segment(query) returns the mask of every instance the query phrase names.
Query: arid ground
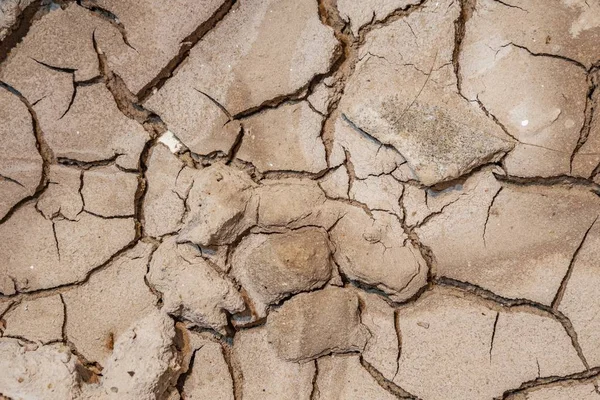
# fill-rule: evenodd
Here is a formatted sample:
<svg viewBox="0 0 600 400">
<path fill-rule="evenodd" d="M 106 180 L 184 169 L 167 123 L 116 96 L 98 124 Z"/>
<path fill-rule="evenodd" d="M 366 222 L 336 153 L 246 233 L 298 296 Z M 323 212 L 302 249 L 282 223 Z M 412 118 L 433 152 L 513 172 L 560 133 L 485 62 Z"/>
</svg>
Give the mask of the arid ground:
<svg viewBox="0 0 600 400">
<path fill-rule="evenodd" d="M 190 400 L 493 400 L 600 400 L 600 0 L 61 0 L 0 0 L 0 399 L 56 400 Z"/>
</svg>

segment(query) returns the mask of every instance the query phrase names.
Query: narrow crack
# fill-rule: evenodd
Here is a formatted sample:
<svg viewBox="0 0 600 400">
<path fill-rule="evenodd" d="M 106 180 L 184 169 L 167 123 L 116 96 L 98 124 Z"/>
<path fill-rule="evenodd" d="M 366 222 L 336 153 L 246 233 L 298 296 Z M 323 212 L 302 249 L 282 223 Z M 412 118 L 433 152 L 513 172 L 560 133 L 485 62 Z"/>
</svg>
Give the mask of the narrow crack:
<svg viewBox="0 0 600 400">
<path fill-rule="evenodd" d="M 559 322 L 571 340 L 572 345 L 585 368 L 589 370 L 589 365 L 580 345 L 578 340 L 578 336 L 569 318 L 559 311 L 554 309 L 550 306 L 532 301 L 528 299 L 518 298 L 512 299 L 503 297 L 479 286 L 469 283 L 442 276 L 443 277 L 435 277 L 431 283 L 443 287 L 450 287 L 475 296 L 476 297 L 500 306 L 509 308 L 518 307 L 528 307 L 539 311 Z"/>
<path fill-rule="evenodd" d="M 439 211 L 437 211 L 433 212 L 428 215 L 419 223 L 412 228 L 413 229 L 420 228 L 427 224 L 430 220 L 444 213 L 445 209 L 462 199 L 459 197 L 454 200 L 449 202 L 441 207 Z"/>
<path fill-rule="evenodd" d="M 314 363 L 315 372 L 313 376 L 312 383 L 312 389 L 310 395 L 310 400 L 319 400 L 320 398 L 320 394 L 318 386 L 318 376 L 319 372 L 318 359 L 316 359 L 312 362 Z"/>
<path fill-rule="evenodd" d="M 502 183 L 520 186 L 544 186 L 546 187 L 561 186 L 569 188 L 578 187 L 588 189 L 597 194 L 600 195 L 600 185 L 590 179 L 588 179 L 564 175 L 549 177 L 527 177 L 527 178 L 516 176 L 498 174 L 494 173 L 495 178 Z"/>
<path fill-rule="evenodd" d="M 505 134 L 515 141 L 519 143 L 525 144 L 529 144 L 522 142 L 509 131 L 504 124 L 501 123 L 496 116 L 487 109 L 483 103 L 479 98 L 479 94 L 477 94 L 475 101 L 486 116 L 492 120 Z M 473 102 L 470 100 L 459 93 L 463 98 L 469 102 Z M 535 147 L 537 145 L 530 144 Z"/>
<path fill-rule="evenodd" d="M 24 205 L 38 198 L 45 190 L 48 186 L 49 182 L 49 170 L 50 166 L 55 160 L 54 155 L 51 149 L 48 145 L 46 141 L 38 120 L 37 115 L 30 102 L 17 90 L 4 82 L 0 81 L 0 90 L 5 90 L 11 94 L 16 96 L 27 108 L 30 114 L 32 122 L 32 126 L 36 142 L 36 147 L 42 159 L 42 172 L 40 180 L 33 194 L 24 198 L 12 206 L 5 215 L 0 220 L 0 225 L 7 221 L 14 213 Z"/>
<path fill-rule="evenodd" d="M 395 383 L 385 378 L 383 374 L 374 367 L 364 359 L 362 355 L 360 357 L 360 362 L 362 366 L 373 378 L 379 386 L 394 396 L 399 399 L 414 400 L 419 400 L 419 398 L 411 394 L 399 386 Z"/>
<path fill-rule="evenodd" d="M 532 389 L 547 387 L 562 386 L 575 383 L 592 383 L 600 377 L 600 367 L 594 367 L 582 372 L 572 374 L 564 376 L 555 376 L 539 378 L 522 383 L 518 388 L 508 390 L 498 399 L 501 400 L 513 399 L 513 396 L 526 392 Z"/>
<path fill-rule="evenodd" d="M 135 215 L 132 214 L 128 215 L 104 215 L 87 210 L 84 209 L 81 211 L 92 216 L 106 220 L 123 219 L 130 219 L 134 218 L 135 220 Z"/>
<path fill-rule="evenodd" d="M 19 186 L 26 189 L 26 188 L 22 183 L 17 180 L 12 178 L 5 175 L 0 174 L 0 179 L 2 179 L 18 185 Z"/>
<path fill-rule="evenodd" d="M 567 57 L 555 54 L 549 53 L 537 53 L 533 52 L 526 47 L 522 45 L 517 44 L 510 42 L 499 47 L 503 48 L 510 46 L 523 50 L 530 54 L 531 56 L 538 57 L 545 57 L 552 58 L 564 61 L 572 64 L 578 67 L 583 69 L 584 71 L 589 72 L 585 65 L 578 61 Z"/>
<path fill-rule="evenodd" d="M 495 2 L 510 8 L 513 8 L 518 9 L 527 13 L 529 11 L 523 8 L 509 3 L 501 0 L 492 0 Z"/>
<path fill-rule="evenodd" d="M 8 57 L 11 52 L 23 39 L 27 34 L 33 23 L 40 18 L 45 5 L 43 0 L 36 0 L 23 9 L 11 31 L 0 43 L 0 64 L 2 64 Z"/>
<path fill-rule="evenodd" d="M 236 360 L 233 351 L 232 346 L 226 343 L 221 343 L 221 348 L 223 357 L 225 361 L 232 380 L 233 388 L 233 400 L 243 400 L 243 375 L 241 369 Z"/>
<path fill-rule="evenodd" d="M 185 399 L 184 388 L 185 382 L 190 374 L 191 374 L 194 367 L 195 358 L 198 351 L 201 350 L 202 346 L 198 348 L 193 350 L 190 359 L 188 366 L 188 369 L 178 377 L 175 387 L 181 396 L 183 394 L 183 399 Z"/>
<path fill-rule="evenodd" d="M 435 257 L 431 248 L 423 244 L 415 231 L 418 226 L 409 227 L 407 223 L 405 218 L 404 218 L 400 220 L 401 226 L 411 242 L 419 251 L 427 266 L 427 281 L 429 284 L 432 280 L 434 275 L 436 262 L 435 261 Z M 403 190 L 402 194 L 398 202 L 404 216 L 408 215 L 404 201 L 404 196 L 407 191 Z M 426 290 L 427 286 L 422 287 L 413 297 L 415 301 Z"/>
<path fill-rule="evenodd" d="M 496 312 L 495 320 L 494 321 L 491 339 L 490 341 L 489 358 L 490 364 L 492 361 L 492 357 L 494 342 L 495 337 L 496 333 L 497 326 L 500 314 L 499 312 Z"/>
<path fill-rule="evenodd" d="M 458 18 L 454 21 L 455 29 L 455 38 L 452 58 L 452 62 L 455 75 L 456 75 L 458 92 L 461 93 L 462 89 L 462 76 L 460 70 L 460 65 L 459 61 L 462 48 L 462 44 L 466 33 L 466 25 L 473 14 L 475 8 L 476 0 L 459 0 L 460 6 L 460 12 Z"/>
<path fill-rule="evenodd" d="M 347 195 L 348 199 L 353 200 L 352 191 L 354 184 L 357 179 L 354 166 L 351 160 L 351 155 L 348 150 L 344 148 L 344 154 L 345 156 L 343 165 L 346 169 L 348 173 L 348 184 Z"/>
<path fill-rule="evenodd" d="M 245 131 L 243 125 L 240 124 L 238 133 L 237 134 L 233 144 L 232 145 L 227 155 L 227 158 L 226 165 L 230 165 L 231 163 L 235 158 L 243 142 Z"/>
<path fill-rule="evenodd" d="M 62 304 L 63 310 L 63 320 L 61 328 L 61 332 L 62 340 L 66 344 L 68 340 L 67 331 L 67 306 L 62 293 L 59 293 L 59 297 Z"/>
<path fill-rule="evenodd" d="M 72 75 L 78 70 L 76 69 L 63 67 L 55 66 L 45 62 L 39 60 L 35 58 L 31 57 L 32 60 L 41 65 L 45 67 L 54 71 L 59 72 L 66 73 Z"/>
<path fill-rule="evenodd" d="M 594 226 L 597 221 L 599 217 L 597 216 L 593 221 L 589 227 L 585 232 L 579 244 L 575 250 L 571 258 L 569 265 L 565 274 L 562 280 L 559 288 L 551 304 L 552 310 L 558 310 L 559 307 L 567 287 L 569 280 L 571 276 L 579 253 L 583 247 L 586 240 L 590 232 Z"/>
<path fill-rule="evenodd" d="M 379 148 L 383 147 L 389 149 L 393 151 L 401 156 L 405 159 L 405 158 L 400 152 L 397 148 L 389 144 L 382 142 L 374 136 L 358 126 L 343 113 L 341 113 L 341 118 L 351 127 L 360 134 L 368 140 L 378 144 Z"/>
<path fill-rule="evenodd" d="M 118 157 L 122 156 L 122 153 L 116 153 L 111 157 L 106 159 L 90 161 L 83 161 L 69 158 L 65 157 L 58 157 L 56 161 L 59 164 L 71 167 L 75 167 L 84 170 L 88 170 L 97 167 L 101 167 L 110 165 L 114 165 Z"/>
<path fill-rule="evenodd" d="M 330 165 L 330 159 L 333 148 L 333 143 L 336 121 L 340 114 L 338 107 L 346 86 L 346 82 L 353 72 L 358 61 L 358 39 L 352 33 L 348 24 L 342 19 L 338 10 L 336 0 L 318 0 L 319 10 L 319 16 L 323 24 L 333 29 L 336 38 L 340 44 L 341 48 L 341 53 L 331 68 L 329 75 L 334 78 L 334 82 L 332 86 L 332 96 L 327 107 L 326 115 L 322 122 L 320 134 L 321 140 L 324 142 L 327 165 Z"/>
<path fill-rule="evenodd" d="M 75 80 L 75 76 L 76 75 L 72 74 L 73 86 L 73 90 L 68 104 L 65 110 L 60 116 L 57 120 L 60 120 L 66 116 L 70 110 L 73 104 L 77 95 L 78 88 L 76 83 Z"/>
<path fill-rule="evenodd" d="M 401 19 L 403 19 L 415 12 L 422 9 L 428 0 L 421 0 L 415 4 L 409 4 L 403 7 L 396 9 L 387 15 L 383 18 L 379 20 L 375 20 L 375 12 L 371 21 L 366 25 L 362 26 L 359 30 L 359 37 L 361 38 L 361 42 L 363 42 L 367 34 L 374 30 L 379 29 L 383 27 L 388 26 Z"/>
<path fill-rule="evenodd" d="M 484 223 L 483 235 L 482 235 L 484 247 L 487 247 L 486 242 L 486 238 L 487 228 L 489 220 L 491 210 L 497 198 L 504 188 L 505 187 L 501 186 L 492 198 L 487 210 L 486 219 Z"/>
<path fill-rule="evenodd" d="M 179 66 L 187 59 L 192 48 L 207 34 L 218 25 L 221 20 L 228 14 L 236 3 L 236 0 L 225 0 L 222 4 L 207 20 L 202 23 L 189 35 L 181 43 L 178 54 L 173 57 L 152 80 L 148 83 L 137 93 L 136 97 L 140 103 L 144 103 L 150 96 L 161 88 L 173 75 Z"/>
<path fill-rule="evenodd" d="M 144 275 L 144 282 L 147 287 L 152 294 L 156 297 L 157 301 L 157 306 L 161 309 L 163 302 L 163 294 L 154 287 L 150 282 L 148 278 L 150 271 L 150 266 L 152 262 L 154 255 L 160 244 L 157 240 L 149 238 L 143 239 L 147 242 L 151 243 L 153 247 L 149 255 L 146 266 L 146 271 Z"/>
<path fill-rule="evenodd" d="M 77 0 L 77 4 L 85 8 L 91 12 L 95 15 L 108 22 L 115 27 L 120 32 L 123 42 L 129 47 L 133 50 L 137 52 L 137 50 L 133 47 L 129 41 L 126 29 L 117 16 L 109 10 L 99 6 L 92 0 Z"/>
<path fill-rule="evenodd" d="M 399 372 L 400 367 L 400 363 L 402 352 L 402 336 L 400 327 L 399 314 L 399 310 L 394 308 L 394 327 L 396 335 L 398 352 L 396 359 L 396 367 L 394 375 L 394 379 L 396 378 Z"/>
<path fill-rule="evenodd" d="M 588 74 L 589 88 L 585 99 L 584 116 L 584 122 L 581 128 L 579 138 L 570 158 L 570 168 L 569 173 L 573 174 L 573 163 L 576 156 L 582 147 L 584 146 L 588 139 L 591 131 L 595 108 L 596 108 L 598 84 L 596 81 L 596 75 L 590 73 Z"/>
<path fill-rule="evenodd" d="M 52 228 L 55 245 L 58 257 L 59 263 L 61 258 L 59 243 L 56 231 L 56 225 L 54 221 L 52 221 Z"/>
<path fill-rule="evenodd" d="M 214 98 L 203 91 L 198 89 L 193 88 L 195 90 L 203 95 L 207 98 L 221 110 L 227 117 L 230 122 L 232 120 L 232 116 L 230 112 L 226 109 L 226 107 L 219 102 Z"/>
</svg>

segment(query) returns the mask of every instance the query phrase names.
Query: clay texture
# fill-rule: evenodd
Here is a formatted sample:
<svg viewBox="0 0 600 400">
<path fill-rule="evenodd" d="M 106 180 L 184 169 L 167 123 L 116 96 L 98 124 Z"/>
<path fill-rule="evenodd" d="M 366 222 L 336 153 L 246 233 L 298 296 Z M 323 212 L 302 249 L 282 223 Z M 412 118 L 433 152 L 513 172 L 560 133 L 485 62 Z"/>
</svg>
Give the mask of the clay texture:
<svg viewBox="0 0 600 400">
<path fill-rule="evenodd" d="M 61 400 L 600 400 L 600 3 L 596 0 L 137 0 L 0 0 L 0 400 L 34 399 Z"/>
</svg>

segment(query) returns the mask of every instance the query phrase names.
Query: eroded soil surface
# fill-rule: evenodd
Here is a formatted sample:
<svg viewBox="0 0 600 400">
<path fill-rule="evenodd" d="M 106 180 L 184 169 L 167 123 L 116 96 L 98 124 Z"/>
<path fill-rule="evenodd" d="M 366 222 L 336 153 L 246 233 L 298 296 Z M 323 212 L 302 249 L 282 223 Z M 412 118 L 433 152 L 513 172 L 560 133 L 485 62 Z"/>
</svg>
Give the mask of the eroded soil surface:
<svg viewBox="0 0 600 400">
<path fill-rule="evenodd" d="M 60 1 L 0 0 L 0 399 L 187 399 L 244 400 L 416 399 L 599 400 L 600 392 L 600 2 L 595 0 L 228 0 Z"/>
</svg>

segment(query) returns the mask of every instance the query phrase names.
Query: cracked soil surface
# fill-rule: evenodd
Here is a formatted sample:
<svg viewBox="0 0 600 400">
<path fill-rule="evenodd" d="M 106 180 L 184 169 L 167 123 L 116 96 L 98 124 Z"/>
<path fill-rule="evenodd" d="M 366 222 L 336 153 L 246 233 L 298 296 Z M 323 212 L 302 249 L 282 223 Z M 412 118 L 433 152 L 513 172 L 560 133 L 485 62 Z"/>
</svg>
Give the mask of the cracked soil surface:
<svg viewBox="0 0 600 400">
<path fill-rule="evenodd" d="M 330 400 L 334 399 L 511 400 L 600 400 L 600 1 L 594 0 L 145 0 L 0 0 L 0 399 Z"/>
</svg>

